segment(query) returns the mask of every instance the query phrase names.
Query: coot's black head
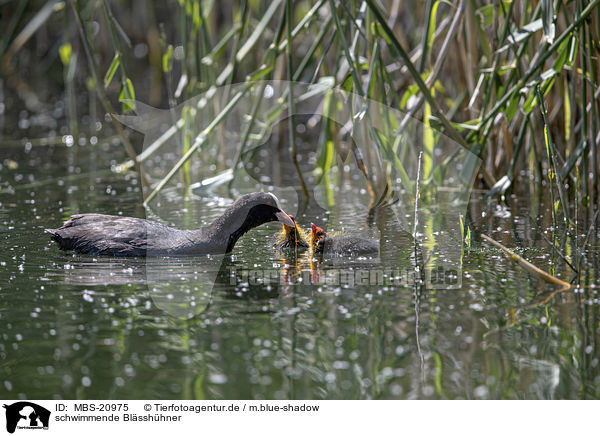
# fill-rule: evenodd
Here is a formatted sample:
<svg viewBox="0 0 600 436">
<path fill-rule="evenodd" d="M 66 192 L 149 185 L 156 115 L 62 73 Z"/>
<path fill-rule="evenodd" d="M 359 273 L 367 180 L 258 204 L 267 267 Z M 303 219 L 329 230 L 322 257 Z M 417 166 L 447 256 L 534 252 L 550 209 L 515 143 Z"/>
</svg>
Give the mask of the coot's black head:
<svg viewBox="0 0 600 436">
<path fill-rule="evenodd" d="M 246 194 L 237 199 L 213 225 L 219 227 L 216 231 L 223 232 L 223 236 L 229 235 L 227 250 L 229 252 L 239 237 L 249 230 L 268 222 L 277 221 L 289 226 L 295 226 L 294 222 L 281 208 L 278 199 L 272 193 L 256 192 L 254 193 Z"/>
<path fill-rule="evenodd" d="M 273 221 L 278 221 L 288 226 L 294 227 L 295 223 L 293 219 L 283 211 L 276 196 L 271 193 L 257 192 L 246 194 L 237 199 L 231 207 L 239 212 L 240 216 L 246 214 L 247 217 L 245 221 L 250 221 L 249 224 L 254 223 L 258 225 Z"/>
</svg>

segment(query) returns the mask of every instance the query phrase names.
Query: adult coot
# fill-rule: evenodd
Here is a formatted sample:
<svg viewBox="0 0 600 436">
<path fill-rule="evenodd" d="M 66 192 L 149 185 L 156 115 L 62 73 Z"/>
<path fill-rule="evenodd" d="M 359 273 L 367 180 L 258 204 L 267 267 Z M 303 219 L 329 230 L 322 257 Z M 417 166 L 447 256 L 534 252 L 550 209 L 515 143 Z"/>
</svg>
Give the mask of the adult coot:
<svg viewBox="0 0 600 436">
<path fill-rule="evenodd" d="M 221 254 L 231 252 L 238 239 L 249 230 L 267 222 L 278 221 L 290 226 L 295 226 L 295 222 L 280 208 L 278 199 L 271 193 L 255 192 L 241 196 L 218 218 L 207 227 L 197 230 L 180 230 L 144 219 L 98 214 L 84 214 L 74 215 L 58 229 L 46 229 L 62 250 L 70 250 L 80 253 L 96 255 L 131 256 L 155 256 Z"/>
</svg>

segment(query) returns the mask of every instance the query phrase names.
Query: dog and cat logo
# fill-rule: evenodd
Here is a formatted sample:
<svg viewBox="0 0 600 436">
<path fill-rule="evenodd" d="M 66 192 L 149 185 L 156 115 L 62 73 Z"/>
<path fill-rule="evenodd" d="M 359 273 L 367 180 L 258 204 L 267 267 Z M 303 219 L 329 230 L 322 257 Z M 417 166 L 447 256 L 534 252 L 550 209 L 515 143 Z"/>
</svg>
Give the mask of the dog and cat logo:
<svg viewBox="0 0 600 436">
<path fill-rule="evenodd" d="M 16 429 L 48 429 L 50 416 L 51 412 L 45 408 L 34 403 L 25 401 L 21 401 L 8 405 L 4 405 L 6 416 L 6 429 L 10 434 L 14 433 Z"/>
</svg>

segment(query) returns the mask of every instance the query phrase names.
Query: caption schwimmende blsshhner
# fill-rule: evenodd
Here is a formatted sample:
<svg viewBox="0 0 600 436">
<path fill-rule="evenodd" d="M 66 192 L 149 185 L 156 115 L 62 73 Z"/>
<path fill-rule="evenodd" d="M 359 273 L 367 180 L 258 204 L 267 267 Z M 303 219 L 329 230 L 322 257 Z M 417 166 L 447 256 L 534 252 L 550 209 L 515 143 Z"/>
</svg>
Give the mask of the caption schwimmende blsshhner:
<svg viewBox="0 0 600 436">
<path fill-rule="evenodd" d="M 206 413 L 237 413 L 268 412 L 319 412 L 320 405 L 301 403 L 293 403 L 274 404 L 254 402 L 250 403 L 207 403 L 201 404 L 165 403 L 146 403 L 141 407 L 130 407 L 125 403 L 109 403 L 100 405 L 91 403 L 77 403 L 70 405 L 58 403 L 54 408 L 58 413 L 53 417 L 53 421 L 64 423 L 73 423 L 92 422 L 96 423 L 107 422 L 128 422 L 132 423 L 155 422 L 182 422 L 182 417 Z"/>
</svg>

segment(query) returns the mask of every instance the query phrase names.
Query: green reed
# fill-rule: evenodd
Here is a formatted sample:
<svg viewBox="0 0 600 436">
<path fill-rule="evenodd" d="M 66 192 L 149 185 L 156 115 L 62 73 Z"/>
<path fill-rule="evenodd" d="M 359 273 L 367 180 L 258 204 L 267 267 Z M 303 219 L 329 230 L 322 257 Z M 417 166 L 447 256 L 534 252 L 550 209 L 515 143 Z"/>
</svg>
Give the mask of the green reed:
<svg viewBox="0 0 600 436">
<path fill-rule="evenodd" d="M 49 1 L 38 11 L 21 5 L 0 19 L 8 31 L 0 42 L 4 76 L 18 84 L 26 82 L 15 69 L 15 59 L 41 28 L 58 38 L 64 28 L 76 26 L 80 33 L 56 45 L 70 102 L 76 89 L 96 94 L 105 112 L 112 113 L 118 100 L 122 112 L 132 111 L 135 98 L 157 105 L 166 104 L 172 107 L 202 92 L 217 99 L 210 91 L 227 84 L 277 79 L 317 83 L 325 78 L 344 90 L 379 101 L 410 114 L 398 125 L 388 125 L 384 133 L 372 130 L 370 137 L 396 173 L 406 174 L 402 159 L 407 150 L 393 139 L 414 116 L 425 124 L 421 139 L 430 153 L 437 134 L 444 134 L 482 158 L 476 185 L 502 201 L 508 192 L 532 188 L 518 176 L 529 168 L 527 156 L 534 160 L 532 166 L 550 175 L 549 196 L 556 190 L 558 208 L 552 200 L 552 221 L 572 229 L 579 212 L 592 219 L 598 206 L 598 139 L 600 135 L 599 71 L 597 57 L 600 23 L 600 0 L 514 2 L 507 0 L 496 3 L 462 0 L 454 4 L 434 0 L 401 2 L 365 0 L 273 1 L 243 0 L 230 2 L 231 8 L 220 8 L 220 3 L 195 0 L 171 0 L 162 4 L 146 3 L 143 15 L 126 2 L 99 0 L 91 2 Z M 185 185 L 192 182 L 186 162 L 199 158 L 199 149 L 211 152 L 202 154 L 203 163 L 212 156 L 220 171 L 239 165 L 242 148 L 233 156 L 224 156 L 222 122 L 227 113 L 220 113 L 210 125 L 210 131 L 221 132 L 219 141 L 204 144 L 201 132 L 187 129 L 182 137 L 185 160 L 178 163 L 164 180 L 152 187 L 149 198 L 153 198 L 179 168 L 186 168 Z M 120 169 L 132 168 L 160 148 L 160 143 L 142 156 L 136 155 L 126 133 L 115 125 L 130 158 Z M 289 94 L 277 110 L 293 113 L 295 95 Z M 149 53 L 140 59 L 133 58 L 136 44 L 146 44 Z M 548 178 L 536 173 L 535 190 L 548 184 Z M 83 109 L 69 103 L 70 118 L 82 115 Z M 294 129 L 290 126 L 288 145 L 295 155 Z M 152 86 L 149 92 L 138 91 L 148 76 Z M 243 149 L 248 143 L 252 124 L 243 132 Z M 328 150 L 328 135 L 323 135 L 319 149 Z M 174 135 L 186 124 L 174 119 Z M 80 85 L 92 77 L 93 92 Z M 94 37 L 89 33 L 93 23 L 99 27 Z M 143 21 L 137 26 L 131 21 L 134 16 Z M 424 159 L 424 178 L 429 173 Z M 230 94 L 229 103 L 240 98 Z M 319 159 L 316 166 L 331 161 Z M 256 114 L 257 106 L 253 106 L 250 117 Z M 70 120 L 70 131 L 78 127 Z"/>
</svg>

